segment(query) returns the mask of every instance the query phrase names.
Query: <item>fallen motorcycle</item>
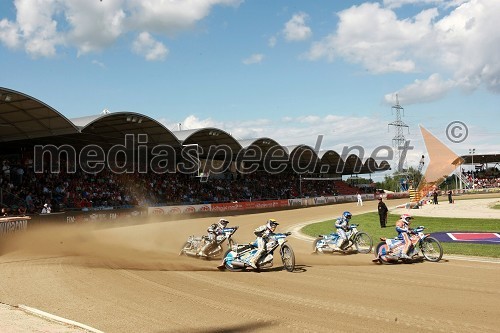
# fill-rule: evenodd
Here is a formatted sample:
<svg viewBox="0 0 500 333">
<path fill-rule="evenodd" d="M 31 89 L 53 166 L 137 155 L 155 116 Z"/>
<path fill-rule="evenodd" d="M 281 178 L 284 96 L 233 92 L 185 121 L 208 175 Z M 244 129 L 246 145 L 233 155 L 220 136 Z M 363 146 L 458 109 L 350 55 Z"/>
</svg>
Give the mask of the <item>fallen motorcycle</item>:
<svg viewBox="0 0 500 333">
<path fill-rule="evenodd" d="M 269 268 L 273 266 L 274 257 L 274 253 L 279 247 L 279 251 L 283 264 L 283 268 L 289 272 L 293 272 L 295 268 L 295 258 L 293 250 L 285 238 L 292 234 L 288 232 L 286 233 L 275 233 L 270 235 L 264 252 L 260 257 L 256 264 L 258 268 Z M 257 242 L 255 241 L 248 244 L 235 244 L 225 253 L 222 264 L 217 268 L 222 269 L 227 269 L 231 271 L 242 271 L 247 268 L 251 268 L 250 262 L 258 250 Z"/>
<path fill-rule="evenodd" d="M 411 243 L 408 255 L 410 259 L 400 257 L 402 256 L 404 245 L 402 240 L 396 237 L 391 239 L 381 238 L 381 242 L 376 246 L 375 257 L 372 262 L 379 262 L 383 264 L 393 264 L 400 261 L 407 262 L 419 256 L 420 251 L 424 259 L 431 262 L 436 262 L 440 261 L 443 255 L 443 250 L 439 241 L 428 234 L 424 234 L 425 226 L 420 226 L 409 231 L 411 232 L 410 239 Z"/>
<path fill-rule="evenodd" d="M 180 251 L 179 255 L 183 255 L 195 257 L 202 257 L 208 259 L 218 258 L 224 251 L 223 247 L 223 243 L 227 240 L 227 247 L 230 248 L 233 246 L 234 242 L 232 237 L 238 228 L 238 226 L 233 227 L 227 227 L 223 229 L 221 234 L 216 236 L 216 241 L 214 245 L 208 252 L 206 257 L 199 255 L 200 251 L 204 246 L 210 242 L 210 240 L 207 235 L 201 236 L 189 236 L 187 240 L 182 247 Z"/>
<path fill-rule="evenodd" d="M 349 227 L 349 231 L 346 232 L 347 240 L 339 249 L 336 245 L 340 236 L 336 233 L 332 233 L 327 235 L 319 235 L 313 242 L 313 253 L 327 253 L 340 252 L 345 253 L 349 251 L 354 247 L 358 253 L 362 253 L 365 254 L 371 252 L 373 244 L 373 241 L 371 236 L 364 232 L 358 231 L 358 224 L 350 224 Z"/>
</svg>

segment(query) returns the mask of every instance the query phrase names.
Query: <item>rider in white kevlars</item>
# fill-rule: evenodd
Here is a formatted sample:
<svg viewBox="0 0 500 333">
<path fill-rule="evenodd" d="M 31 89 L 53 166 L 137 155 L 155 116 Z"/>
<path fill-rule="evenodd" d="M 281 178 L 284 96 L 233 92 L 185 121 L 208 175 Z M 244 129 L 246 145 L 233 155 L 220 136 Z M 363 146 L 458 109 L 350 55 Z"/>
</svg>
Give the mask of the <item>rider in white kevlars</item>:
<svg viewBox="0 0 500 333">
<path fill-rule="evenodd" d="M 408 214 L 403 214 L 400 219 L 396 223 L 396 230 L 398 233 L 398 238 L 403 241 L 404 247 L 402 251 L 401 258 L 406 259 L 411 259 L 408 255 L 408 253 L 411 243 L 409 236 L 410 230 L 409 226 L 412 218 L 412 216 Z"/>
<path fill-rule="evenodd" d="M 346 232 L 350 230 L 349 223 L 350 219 L 352 218 L 352 214 L 350 212 L 346 211 L 342 214 L 342 216 L 336 219 L 335 223 L 335 227 L 337 231 L 338 237 L 339 235 L 336 246 L 336 250 L 338 250 L 342 249 L 342 245 L 347 241 L 347 237 Z"/>
<path fill-rule="evenodd" d="M 258 247 L 257 251 L 254 256 L 250 261 L 250 265 L 255 269 L 257 269 L 257 263 L 259 259 L 265 250 L 265 247 L 267 243 L 269 236 L 274 233 L 275 229 L 279 225 L 275 219 L 269 219 L 265 225 L 260 226 L 254 230 L 254 233 L 257 237 L 257 243 Z"/>
<path fill-rule="evenodd" d="M 206 244 L 204 246 L 197 255 L 204 257 L 207 257 L 210 250 L 215 246 L 216 242 L 216 238 L 217 236 L 222 234 L 223 233 L 223 229 L 226 228 L 226 227 L 229 222 L 228 220 L 221 218 L 217 224 L 211 224 L 207 229 L 207 235 L 209 242 Z"/>
</svg>

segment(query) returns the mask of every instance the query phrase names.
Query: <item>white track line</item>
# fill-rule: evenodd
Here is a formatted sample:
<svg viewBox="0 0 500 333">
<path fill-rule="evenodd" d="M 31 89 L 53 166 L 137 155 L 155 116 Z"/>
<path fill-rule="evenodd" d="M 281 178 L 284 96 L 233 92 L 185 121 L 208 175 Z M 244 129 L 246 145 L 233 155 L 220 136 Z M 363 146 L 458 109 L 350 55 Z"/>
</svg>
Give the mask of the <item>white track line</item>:
<svg viewBox="0 0 500 333">
<path fill-rule="evenodd" d="M 29 313 L 30 313 L 55 321 L 78 327 L 93 333 L 105 333 L 101 331 L 86 325 L 82 324 L 81 323 L 64 318 L 45 312 L 35 308 L 29 307 L 21 304 L 17 307 Z"/>
</svg>

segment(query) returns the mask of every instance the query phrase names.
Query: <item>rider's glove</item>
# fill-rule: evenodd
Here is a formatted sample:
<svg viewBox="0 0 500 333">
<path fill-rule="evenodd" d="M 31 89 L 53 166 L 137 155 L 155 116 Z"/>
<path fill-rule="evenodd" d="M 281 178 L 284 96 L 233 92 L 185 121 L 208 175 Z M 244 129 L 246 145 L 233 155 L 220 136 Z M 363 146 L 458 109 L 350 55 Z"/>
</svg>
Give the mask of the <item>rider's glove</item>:
<svg viewBox="0 0 500 333">
<path fill-rule="evenodd" d="M 285 234 L 286 236 L 290 236 L 291 234 L 291 232 L 286 232 Z"/>
</svg>

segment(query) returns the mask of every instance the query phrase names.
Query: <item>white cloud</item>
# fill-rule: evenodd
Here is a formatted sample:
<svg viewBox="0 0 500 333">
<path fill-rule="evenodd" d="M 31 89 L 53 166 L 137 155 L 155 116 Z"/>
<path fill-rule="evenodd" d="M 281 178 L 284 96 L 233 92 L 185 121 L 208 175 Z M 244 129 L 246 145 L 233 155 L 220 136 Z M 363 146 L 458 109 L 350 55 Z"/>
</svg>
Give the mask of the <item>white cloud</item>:
<svg viewBox="0 0 500 333">
<path fill-rule="evenodd" d="M 422 45 L 431 32 L 431 21 L 437 14 L 437 10 L 431 10 L 423 11 L 412 20 L 398 20 L 396 15 L 392 10 L 381 8 L 378 3 L 366 3 L 359 6 L 354 6 L 339 13 L 339 22 L 337 31 L 319 41 L 314 43 L 305 57 L 311 60 L 317 60 L 323 58 L 331 61 L 337 56 L 354 63 L 359 63 L 372 73 L 401 72 L 411 72 L 415 70 L 415 62 L 411 59 L 414 55 L 412 51 L 417 46 Z"/>
<path fill-rule="evenodd" d="M 308 19 L 308 15 L 305 13 L 298 13 L 293 16 L 285 25 L 283 32 L 284 36 L 287 41 L 302 41 L 307 39 L 311 37 L 312 31 L 310 27 L 305 24 L 306 20 Z"/>
<path fill-rule="evenodd" d="M 250 56 L 242 60 L 243 64 L 248 65 L 260 63 L 263 61 L 264 57 L 264 55 L 262 54 L 253 54 Z"/>
<path fill-rule="evenodd" d="M 191 115 L 187 117 L 186 117 L 182 123 L 182 128 L 183 130 L 192 129 L 196 129 L 208 127 L 214 127 L 223 129 L 223 125 L 221 122 L 217 122 L 211 119 L 212 118 L 203 119 L 199 119 L 197 116 Z"/>
<path fill-rule="evenodd" d="M 70 28 L 67 34 L 67 43 L 77 48 L 79 55 L 96 52 L 104 49 L 112 45 L 121 36 L 127 32 L 127 18 L 121 2 L 100 2 L 77 1 L 73 2 L 66 2 L 64 11 L 67 22 Z"/>
<path fill-rule="evenodd" d="M 8 47 L 13 49 L 17 48 L 20 44 L 19 32 L 17 27 L 14 23 L 9 21 L 5 19 L 1 19 L 3 20 L 0 20 L 0 42 L 5 44 Z"/>
<path fill-rule="evenodd" d="M 424 103 L 438 100 L 442 98 L 452 89 L 457 86 L 457 83 L 451 80 L 443 80 L 439 74 L 435 73 L 430 76 L 425 80 L 416 80 L 411 84 L 396 92 L 385 95 L 384 99 L 387 104 L 394 104 L 394 97 L 397 93 L 400 104 L 407 105 L 418 103 Z"/>
<path fill-rule="evenodd" d="M 277 40 L 276 36 L 273 36 L 269 38 L 268 41 L 268 46 L 272 48 L 275 47 L 276 43 L 277 45 Z"/>
<path fill-rule="evenodd" d="M 15 0 L 14 4 L 17 12 L 15 22 L 3 18 L 0 22 L 0 41 L 11 48 L 22 46 L 27 53 L 34 57 L 52 57 L 56 55 L 58 48 L 76 48 L 79 55 L 100 51 L 116 42 L 119 38 L 128 33 L 145 32 L 167 36 L 171 36 L 191 28 L 198 22 L 208 15 L 213 7 L 218 5 L 231 6 L 238 6 L 242 0 L 217 0 L 203 1 L 199 0 L 167 1 L 120 0 L 108 1 L 25 0 Z M 158 46 L 149 57 L 154 58 L 163 53 L 162 46 Z"/>
<path fill-rule="evenodd" d="M 209 14 L 212 7 L 219 5 L 237 6 L 243 1 L 239 0 L 194 0 L 172 1 L 155 1 L 133 0 L 127 0 L 128 6 L 131 13 L 130 22 L 131 26 L 153 32 L 171 35 L 192 28 L 194 24 L 204 18 Z"/>
<path fill-rule="evenodd" d="M 168 54 L 169 50 L 160 42 L 156 41 L 150 34 L 146 32 L 141 32 L 133 43 L 132 48 L 135 53 L 144 56 L 146 60 L 151 61 L 164 60 Z"/>
<path fill-rule="evenodd" d="M 106 68 L 106 65 L 105 67 L 104 63 L 101 62 L 96 60 L 92 60 L 92 62 L 91 63 L 98 66 L 102 68 Z"/>
<path fill-rule="evenodd" d="M 390 8 L 399 8 L 406 5 L 433 5 L 440 6 L 445 8 L 452 7 L 456 7 L 463 3 L 464 3 L 470 0 L 383 0 L 384 6 Z"/>
<path fill-rule="evenodd" d="M 445 16 L 440 17 L 438 8 L 424 9 L 412 18 L 398 18 L 395 12 L 389 8 L 383 8 L 377 3 L 367 3 L 347 9 L 338 13 L 339 19 L 337 30 L 312 44 L 309 50 L 303 57 L 313 61 L 322 60 L 333 61 L 338 57 L 350 62 L 360 64 L 370 72 L 376 74 L 395 72 L 407 73 L 428 71 L 429 79 L 417 83 L 426 93 L 420 94 L 425 102 L 438 98 L 453 86 L 471 90 L 483 85 L 493 92 L 500 93 L 500 31 L 497 27 L 498 15 L 500 11 L 500 1 L 494 0 L 444 1 L 385 1 L 386 5 L 395 7 L 405 4 L 418 4 L 437 3 L 442 8 L 452 7 Z M 412 87 L 415 83 L 403 90 L 417 92 Z M 430 74 L 439 74 L 439 78 Z M 426 83 L 431 87 L 425 88 Z"/>
</svg>

